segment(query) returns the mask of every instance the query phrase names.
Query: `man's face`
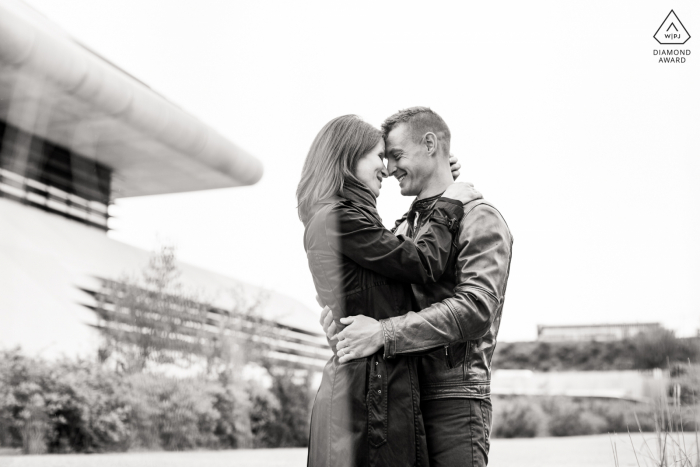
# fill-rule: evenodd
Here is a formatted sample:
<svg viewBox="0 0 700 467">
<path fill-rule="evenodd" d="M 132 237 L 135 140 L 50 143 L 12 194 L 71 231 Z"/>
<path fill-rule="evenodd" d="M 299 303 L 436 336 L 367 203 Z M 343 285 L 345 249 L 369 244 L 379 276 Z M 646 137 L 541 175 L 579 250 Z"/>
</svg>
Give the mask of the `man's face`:
<svg viewBox="0 0 700 467">
<path fill-rule="evenodd" d="M 417 196 L 421 193 L 428 178 L 434 169 L 431 159 L 427 154 L 425 145 L 415 142 L 406 123 L 402 123 L 395 126 L 386 137 L 386 152 L 388 173 L 399 181 L 402 196 Z"/>
</svg>

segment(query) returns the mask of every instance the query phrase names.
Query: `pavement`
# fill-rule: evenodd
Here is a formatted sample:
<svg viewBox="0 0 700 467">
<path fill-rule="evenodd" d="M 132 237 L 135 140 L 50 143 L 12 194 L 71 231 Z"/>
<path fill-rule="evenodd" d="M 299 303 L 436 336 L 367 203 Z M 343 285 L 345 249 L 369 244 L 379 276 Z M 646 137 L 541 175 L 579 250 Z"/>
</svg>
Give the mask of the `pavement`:
<svg viewBox="0 0 700 467">
<path fill-rule="evenodd" d="M 627 434 L 548 438 L 493 439 L 491 445 L 489 465 L 499 467 L 625 467 L 658 465 L 653 459 L 658 459 L 655 434 L 635 434 L 630 438 Z M 138 452 L 111 454 L 21 456 L 12 451 L 0 452 L 0 467 L 145 467 L 156 466 L 179 467 L 299 467 L 306 466 L 306 448 L 281 448 L 276 449 L 169 452 Z M 667 440 L 669 465 L 684 465 L 673 461 L 682 457 L 681 451 L 687 452 L 691 457 L 692 465 L 697 465 L 696 434 L 687 434 L 683 440 L 678 434 Z"/>
</svg>

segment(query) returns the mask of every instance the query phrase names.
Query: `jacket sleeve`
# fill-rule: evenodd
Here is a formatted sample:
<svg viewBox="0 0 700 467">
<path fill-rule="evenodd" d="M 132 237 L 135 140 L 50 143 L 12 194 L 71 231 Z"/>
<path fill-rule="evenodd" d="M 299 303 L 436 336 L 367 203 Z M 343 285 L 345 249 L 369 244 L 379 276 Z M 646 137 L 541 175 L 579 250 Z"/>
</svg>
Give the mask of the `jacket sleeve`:
<svg viewBox="0 0 700 467">
<path fill-rule="evenodd" d="M 458 342 L 479 339 L 487 333 L 495 318 L 497 311 L 503 304 L 512 253 L 512 237 L 506 224 L 499 212 L 486 204 L 474 208 L 461 222 L 459 236 L 460 249 L 457 259 L 457 283 L 452 296 L 418 312 L 411 311 L 404 315 L 381 320 L 385 344 L 385 357 L 406 354 L 412 354 Z"/>
<path fill-rule="evenodd" d="M 439 198 L 430 220 L 426 231 L 416 243 L 402 235 L 396 236 L 382 226 L 378 226 L 357 208 L 348 203 L 336 206 L 331 214 L 326 219 L 326 232 L 331 247 L 363 267 L 397 281 L 422 284 L 438 281 L 448 263 L 453 237 L 459 226 L 459 220 L 463 215 L 463 206 L 461 202 L 446 198 Z"/>
</svg>

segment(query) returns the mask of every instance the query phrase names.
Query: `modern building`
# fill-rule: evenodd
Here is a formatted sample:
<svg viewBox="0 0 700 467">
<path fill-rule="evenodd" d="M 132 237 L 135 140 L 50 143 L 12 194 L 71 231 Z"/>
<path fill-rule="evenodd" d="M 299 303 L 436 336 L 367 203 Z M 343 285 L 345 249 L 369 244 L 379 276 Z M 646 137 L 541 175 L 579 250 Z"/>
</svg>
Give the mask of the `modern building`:
<svg viewBox="0 0 700 467">
<path fill-rule="evenodd" d="M 0 347 L 22 346 L 29 353 L 47 355 L 91 355 L 98 347 L 102 332 L 111 325 L 128 326 L 114 309 L 105 311 L 104 291 L 126 273 L 135 273 L 147 263 L 150 253 L 108 238 L 110 205 L 116 198 L 184 192 L 250 185 L 261 179 L 263 169 L 259 160 L 134 77 L 82 45 L 25 4 L 11 0 L 0 0 Z M 258 317 L 266 323 L 269 357 L 295 366 L 319 368 L 330 353 L 319 330 L 316 315 L 295 300 L 271 292 Z M 243 288 L 254 294 L 256 289 L 229 278 L 185 264 L 179 264 L 184 284 L 219 294 L 209 312 L 212 320 L 232 312 L 227 290 Z M 184 324 L 171 337 L 179 340 L 194 332 Z M 211 338 L 206 329 L 198 334 L 204 340 Z M 256 333 L 255 327 L 243 326 L 251 335 Z"/>
<path fill-rule="evenodd" d="M 641 333 L 651 333 L 660 331 L 662 328 L 660 323 L 622 323 L 618 324 L 601 324 L 579 325 L 562 325 L 558 326 L 548 325 L 538 325 L 538 341 L 549 342 L 592 341 L 610 341 L 623 340 L 634 336 Z"/>
</svg>

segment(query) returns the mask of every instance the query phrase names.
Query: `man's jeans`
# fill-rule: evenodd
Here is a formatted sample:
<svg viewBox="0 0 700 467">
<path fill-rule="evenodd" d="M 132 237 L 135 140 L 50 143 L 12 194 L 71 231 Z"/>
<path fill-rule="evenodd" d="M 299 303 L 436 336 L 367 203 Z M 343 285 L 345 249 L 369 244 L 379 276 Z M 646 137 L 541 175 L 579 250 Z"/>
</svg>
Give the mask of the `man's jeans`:
<svg viewBox="0 0 700 467">
<path fill-rule="evenodd" d="M 427 438 L 430 467 L 482 467 L 488 464 L 489 440 L 492 418 L 492 405 L 490 399 L 471 399 L 453 398 L 447 399 L 430 400 L 421 402 L 421 409 L 423 416 Z"/>
</svg>

